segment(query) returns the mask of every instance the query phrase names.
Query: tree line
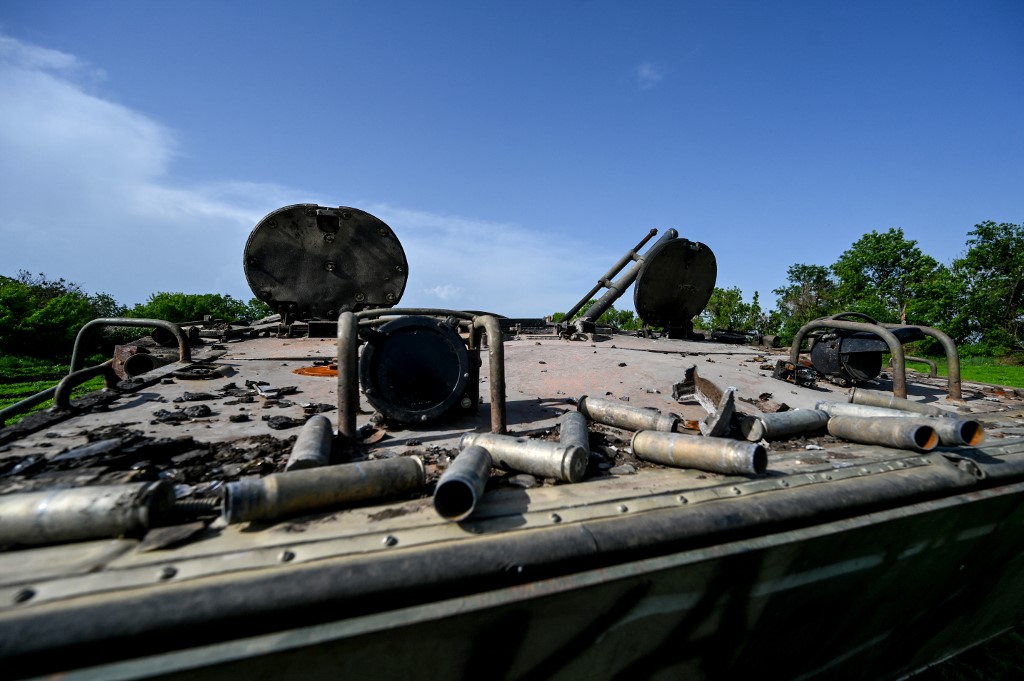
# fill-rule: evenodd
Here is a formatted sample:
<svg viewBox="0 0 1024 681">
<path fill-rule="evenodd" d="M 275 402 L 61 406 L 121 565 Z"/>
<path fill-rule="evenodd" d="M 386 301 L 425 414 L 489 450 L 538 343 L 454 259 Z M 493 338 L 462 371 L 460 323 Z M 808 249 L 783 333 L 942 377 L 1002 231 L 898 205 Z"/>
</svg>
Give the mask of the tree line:
<svg viewBox="0 0 1024 681">
<path fill-rule="evenodd" d="M 107 317 L 128 317 L 161 319 L 176 322 L 200 320 L 206 315 L 231 321 L 252 320 L 271 314 L 270 307 L 254 297 L 246 303 L 229 295 L 162 292 L 151 294 L 147 301 L 130 307 L 119 303 L 107 293 L 87 294 L 79 284 L 61 278 L 52 279 L 41 273 L 35 275 L 23 270 L 14 277 L 0 276 L 0 354 L 59 360 L 66 360 L 70 355 L 74 340 L 80 328 L 92 319 Z M 124 329 L 105 336 L 107 346 L 136 337 L 143 331 Z"/>
<path fill-rule="evenodd" d="M 882 322 L 931 325 L 949 334 L 967 355 L 1002 356 L 1024 352 L 1024 225 L 988 221 L 977 224 L 968 234 L 965 253 L 946 266 L 925 253 L 898 228 L 864 234 L 830 265 L 798 263 L 788 267 L 786 284 L 774 290 L 776 308 L 765 311 L 756 290 L 748 303 L 739 287 L 715 288 L 705 310 L 693 321 L 698 328 L 756 332 L 778 335 L 787 345 L 802 325 L 816 318 L 844 311 L 864 312 Z M 45 358 L 67 358 L 78 330 L 92 318 L 121 316 L 154 318 L 177 322 L 197 320 L 209 315 L 230 321 L 253 320 L 270 314 L 272 310 L 256 297 L 244 302 L 225 294 L 152 293 L 146 302 L 128 308 L 106 293 L 89 295 L 76 283 L 20 271 L 16 277 L 0 276 L 0 353 Z M 598 321 L 626 329 L 637 329 L 642 324 L 633 311 L 610 309 Z M 930 339 L 918 353 L 940 353 Z M 555 312 L 556 322 L 564 315 Z"/>
<path fill-rule="evenodd" d="M 851 245 L 832 265 L 794 264 L 787 269 L 787 284 L 772 291 L 777 298 L 776 308 L 767 312 L 761 309 L 756 291 L 751 302 L 746 304 L 739 288 L 716 289 L 697 323 L 704 327 L 777 334 L 787 344 L 803 324 L 816 318 L 844 311 L 860 311 L 882 322 L 933 326 L 949 334 L 966 355 L 1001 356 L 1024 353 L 1024 225 L 988 221 L 977 224 L 968 234 L 965 253 L 946 266 L 925 253 L 898 228 L 867 233 Z M 923 352 L 939 353 L 936 342 L 928 340 Z"/>
</svg>

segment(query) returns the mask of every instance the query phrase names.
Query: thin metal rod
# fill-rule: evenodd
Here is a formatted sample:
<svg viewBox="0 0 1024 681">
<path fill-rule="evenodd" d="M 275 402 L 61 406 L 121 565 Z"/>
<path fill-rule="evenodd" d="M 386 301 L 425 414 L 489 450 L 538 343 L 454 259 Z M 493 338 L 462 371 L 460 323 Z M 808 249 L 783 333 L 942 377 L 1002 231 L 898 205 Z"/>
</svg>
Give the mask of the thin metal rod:
<svg viewBox="0 0 1024 681">
<path fill-rule="evenodd" d="M 947 399 L 954 401 L 962 401 L 962 386 L 960 366 L 957 347 L 952 339 L 941 330 L 931 327 L 916 325 L 906 325 L 882 324 L 887 328 L 914 328 L 935 339 L 942 345 L 947 359 L 947 371 L 948 375 L 947 388 L 948 393 Z"/>
<path fill-rule="evenodd" d="M 635 264 L 616 281 L 610 283 L 607 292 L 581 316 L 580 320 L 595 321 L 633 284 L 645 262 L 645 257 L 662 244 L 678 237 L 678 232 L 674 229 L 668 229 L 665 233 L 644 255 L 637 255 Z"/>
<path fill-rule="evenodd" d="M 610 286 L 612 279 L 629 263 L 637 259 L 639 250 L 652 238 L 659 232 L 656 228 L 652 228 L 646 236 L 631 250 L 625 254 L 600 278 L 595 286 L 576 304 L 571 309 L 565 313 L 565 320 L 570 321 L 589 300 L 590 300 L 603 288 Z"/>
<path fill-rule="evenodd" d="M 97 376 L 104 376 L 106 389 L 115 389 L 120 380 L 113 368 L 111 359 L 99 365 L 71 372 L 60 381 L 54 390 L 54 404 L 51 409 L 58 410 L 71 408 L 71 394 L 74 388 Z"/>
</svg>

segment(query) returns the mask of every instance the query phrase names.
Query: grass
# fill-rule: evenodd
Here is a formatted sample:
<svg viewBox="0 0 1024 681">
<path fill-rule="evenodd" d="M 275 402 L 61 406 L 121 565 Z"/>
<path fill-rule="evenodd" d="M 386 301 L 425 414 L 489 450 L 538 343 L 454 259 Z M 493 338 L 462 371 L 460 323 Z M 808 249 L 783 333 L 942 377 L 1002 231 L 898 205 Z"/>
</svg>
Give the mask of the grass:
<svg viewBox="0 0 1024 681">
<path fill-rule="evenodd" d="M 5 408 L 37 393 L 55 386 L 70 370 L 70 366 L 39 359 L 9 356 L 2 356 L 0 360 L 0 409 Z M 104 387 L 104 379 L 96 376 L 73 390 L 72 396 L 76 397 Z M 12 416 L 7 420 L 6 425 L 11 425 L 30 413 L 45 409 L 53 405 L 51 400 L 34 407 L 23 413 Z"/>
<path fill-rule="evenodd" d="M 962 380 L 1013 387 L 1024 388 L 1024 367 L 1002 358 L 978 357 L 961 357 L 960 362 Z M 945 356 L 932 358 L 936 362 L 938 374 L 942 376 L 948 376 L 948 368 Z M 928 366 L 922 363 L 907 361 L 907 368 L 924 372 L 928 371 Z M 887 356 L 884 361 L 889 361 Z"/>
</svg>

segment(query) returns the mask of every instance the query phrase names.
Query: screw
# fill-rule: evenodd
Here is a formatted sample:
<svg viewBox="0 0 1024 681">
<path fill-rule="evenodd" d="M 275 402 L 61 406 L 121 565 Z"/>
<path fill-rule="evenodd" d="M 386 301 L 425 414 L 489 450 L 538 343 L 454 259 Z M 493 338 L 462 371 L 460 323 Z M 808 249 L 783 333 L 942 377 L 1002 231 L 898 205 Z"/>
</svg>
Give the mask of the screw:
<svg viewBox="0 0 1024 681">
<path fill-rule="evenodd" d="M 562 519 L 560 515 L 556 513 L 551 513 L 550 515 L 550 519 L 555 523 L 560 523 Z"/>
<path fill-rule="evenodd" d="M 355 292 L 354 298 L 357 302 L 361 302 L 365 300 L 365 294 L 361 292 L 357 292 L 356 294 Z"/>
<path fill-rule="evenodd" d="M 386 293 L 386 298 L 387 302 L 391 303 L 395 302 L 397 296 L 393 293 L 388 293 L 387 295 Z"/>
<path fill-rule="evenodd" d="M 618 512 L 623 513 L 628 512 L 628 509 L 629 510 L 627 506 L 623 504 L 621 504 L 617 506 L 617 508 Z"/>
<path fill-rule="evenodd" d="M 473 406 L 473 402 L 471 398 L 466 396 L 461 399 L 460 404 L 463 409 L 468 409 Z"/>
<path fill-rule="evenodd" d="M 284 550 L 279 557 L 280 561 L 286 563 L 292 561 L 295 557 L 295 553 L 290 550 Z"/>
<path fill-rule="evenodd" d="M 159 577 L 162 580 L 169 580 L 177 575 L 178 571 L 175 567 L 171 566 L 165 566 L 161 571 Z"/>
<path fill-rule="evenodd" d="M 336 268 L 336 264 L 333 262 L 328 261 L 330 262 L 325 263 L 325 267 L 326 271 L 330 272 L 334 272 Z"/>
<path fill-rule="evenodd" d="M 383 540 L 383 545 L 390 547 L 394 546 L 398 544 L 398 539 L 392 535 L 387 535 Z"/>
<path fill-rule="evenodd" d="M 14 603 L 23 603 L 27 601 L 32 599 L 36 594 L 34 590 L 30 588 L 25 588 L 20 590 L 15 594 L 14 599 Z"/>
</svg>

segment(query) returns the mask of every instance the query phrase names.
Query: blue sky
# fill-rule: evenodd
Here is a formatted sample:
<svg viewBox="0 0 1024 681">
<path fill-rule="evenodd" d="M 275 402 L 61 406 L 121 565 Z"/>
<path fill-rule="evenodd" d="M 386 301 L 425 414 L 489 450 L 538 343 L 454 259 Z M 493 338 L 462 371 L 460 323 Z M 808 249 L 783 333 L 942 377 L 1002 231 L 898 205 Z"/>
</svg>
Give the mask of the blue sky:
<svg viewBox="0 0 1024 681">
<path fill-rule="evenodd" d="M 900 227 L 927 253 L 946 264 L 963 252 L 967 231 L 984 219 L 1021 223 L 1024 209 L 1024 2 L 634 2 L 293 2 L 5 2 L 0 3 L 0 275 L 23 269 L 63 277 L 132 305 L 156 291 L 219 292 L 250 298 L 240 260 L 246 236 L 263 214 L 289 203 L 359 206 L 388 222 L 406 247 L 411 275 L 402 304 L 484 309 L 510 315 L 539 315 L 566 309 L 653 226 L 708 244 L 719 258 L 718 286 L 737 286 L 769 308 L 792 263 L 830 264 L 864 232 Z M 632 307 L 631 291 L 618 306 Z"/>
</svg>

